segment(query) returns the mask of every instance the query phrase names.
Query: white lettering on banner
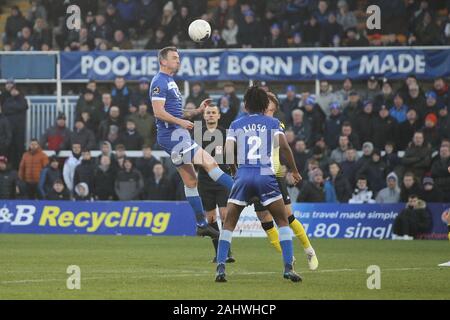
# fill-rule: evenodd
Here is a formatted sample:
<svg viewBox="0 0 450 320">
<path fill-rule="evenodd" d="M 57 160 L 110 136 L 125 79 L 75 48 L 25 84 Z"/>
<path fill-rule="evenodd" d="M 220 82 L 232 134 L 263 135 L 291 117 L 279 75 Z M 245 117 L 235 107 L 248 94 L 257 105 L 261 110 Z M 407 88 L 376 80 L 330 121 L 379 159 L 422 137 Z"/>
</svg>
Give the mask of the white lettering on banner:
<svg viewBox="0 0 450 320">
<path fill-rule="evenodd" d="M 81 57 L 81 73 L 84 75 L 88 73 L 88 70 L 92 68 L 94 62 L 94 58 L 92 56 L 86 55 Z"/>
<path fill-rule="evenodd" d="M 209 75 L 213 76 L 214 75 L 220 75 L 220 62 L 221 60 L 219 56 L 215 57 L 213 57 L 209 59 Z"/>
<path fill-rule="evenodd" d="M 240 72 L 239 61 L 239 57 L 237 56 L 230 55 L 229 57 L 228 55 L 227 68 L 227 74 L 230 75 L 238 75 Z"/>
<path fill-rule="evenodd" d="M 227 73 L 230 75 L 238 75 L 242 73 L 248 76 L 252 76 L 260 74 L 263 75 L 285 75 L 289 76 L 293 74 L 293 57 L 281 57 L 263 56 L 259 57 L 252 55 L 244 56 L 241 60 L 239 56 L 229 55 L 227 61 Z"/>
<path fill-rule="evenodd" d="M 11 225 L 18 226 L 28 225 L 32 223 L 33 221 L 33 215 L 35 214 L 36 210 L 35 206 L 29 205 L 17 205 L 16 208 L 16 214 L 15 218 L 11 223 Z"/>
<path fill-rule="evenodd" d="M 120 56 L 113 60 L 112 68 L 112 72 L 117 76 L 124 76 L 129 73 L 130 69 L 130 61 L 124 56 Z"/>
<path fill-rule="evenodd" d="M 199 57 L 194 59 L 195 67 L 195 75 L 200 75 L 204 76 L 208 75 L 207 69 L 206 68 L 208 64 L 207 58 Z"/>
<path fill-rule="evenodd" d="M 337 57 L 332 55 L 326 55 L 322 57 L 316 56 L 309 57 L 307 56 L 302 56 L 300 66 L 300 74 L 314 74 L 333 75 L 337 73 L 346 74 L 348 73 L 348 64 L 350 60 L 351 62 L 351 57 L 347 56 L 341 56 Z"/>
<path fill-rule="evenodd" d="M 158 68 L 157 57 L 151 56 L 144 56 L 139 59 L 138 57 L 128 57 L 124 55 L 118 56 L 112 59 L 110 57 L 102 55 L 95 58 L 87 55 L 81 57 L 81 74 L 86 75 L 91 71 L 100 76 L 105 76 L 111 73 L 122 76 L 128 75 L 134 76 L 153 75 L 157 73 Z"/>
<path fill-rule="evenodd" d="M 388 72 L 395 73 L 402 73 L 407 74 L 413 72 L 417 74 L 421 74 L 425 73 L 426 64 L 424 55 L 420 55 L 400 54 L 397 56 L 391 54 L 387 54 L 381 62 L 380 60 L 380 56 L 378 55 L 369 56 L 365 55 L 362 56 L 360 61 L 359 74 L 383 74 Z"/>
</svg>

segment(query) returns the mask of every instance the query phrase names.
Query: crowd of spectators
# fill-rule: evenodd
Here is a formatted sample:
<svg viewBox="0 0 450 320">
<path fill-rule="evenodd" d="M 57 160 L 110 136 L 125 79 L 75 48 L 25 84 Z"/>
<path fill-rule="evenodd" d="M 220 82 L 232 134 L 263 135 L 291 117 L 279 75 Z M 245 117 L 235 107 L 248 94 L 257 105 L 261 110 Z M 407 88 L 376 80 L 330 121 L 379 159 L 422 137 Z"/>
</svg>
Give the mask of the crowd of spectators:
<svg viewBox="0 0 450 320">
<path fill-rule="evenodd" d="M 199 46 L 209 48 L 253 48 L 257 47 L 274 48 L 286 47 L 412 45 L 437 45 L 450 44 L 450 1 L 410 0 L 378 0 L 374 1 L 354 0 L 222 0 L 215 1 L 199 0 L 102 0 L 98 1 L 86 0 L 70 1 L 30 0 L 31 8 L 26 12 L 21 12 L 17 6 L 12 7 L 11 14 L 7 19 L 3 39 L 4 50 L 46 50 L 55 49 L 71 51 L 141 49 L 159 49 L 168 45 L 175 45 L 181 48 L 196 46 L 188 37 L 187 30 L 189 25 L 194 19 L 201 18 L 209 21 L 212 27 L 211 39 Z M 66 8 L 72 4 L 78 4 L 81 9 L 82 22 L 80 30 L 68 30 L 66 24 Z M 381 8 L 381 30 L 367 30 L 366 25 L 366 7 L 375 4 Z"/>
<path fill-rule="evenodd" d="M 297 89 L 295 85 L 288 85 L 276 116 L 285 123 L 287 139 L 294 153 L 295 161 L 304 179 L 301 185 L 289 187 L 292 198 L 300 202 L 406 203 L 411 195 L 429 202 L 450 201 L 450 116 L 448 112 L 450 93 L 446 79 L 436 78 L 429 89 L 425 87 L 411 74 L 398 86 L 385 79 L 369 78 L 365 88 L 356 90 L 351 79 L 347 79 L 336 89 L 326 80 L 320 81 L 320 93 L 316 95 Z M 151 200 L 183 200 L 182 181 L 171 167 L 159 162 L 152 154 L 152 150 L 157 149 L 155 121 L 148 95 L 149 79 L 142 77 L 137 88 L 132 90 L 124 77 L 117 77 L 109 92 L 99 92 L 95 81 L 90 81 L 77 101 L 74 128 L 67 128 L 66 114 L 59 114 L 53 126 L 47 129 L 40 139 L 31 140 L 25 153 L 23 149 L 27 102 L 12 79 L 8 80 L 1 95 L 0 124 L 0 198 L 18 198 L 126 200 L 146 199 Z M 219 126 L 228 129 L 232 121 L 245 113 L 233 82 L 225 82 L 222 95 L 215 102 L 220 110 Z M 200 83 L 191 83 L 191 93 L 185 100 L 185 110 L 193 110 L 209 95 Z M 66 159 L 47 156 L 42 150 L 58 151 L 71 149 L 72 155 Z M 125 153 L 132 150 L 143 150 L 142 158 L 128 158 Z M 190 120 L 202 121 L 202 115 L 192 111 Z M 101 150 L 101 154 L 92 159 L 91 150 Z M 285 176 L 289 185 L 293 180 L 288 172 Z M 266 82 L 259 85 L 267 90 L 271 90 Z"/>
</svg>

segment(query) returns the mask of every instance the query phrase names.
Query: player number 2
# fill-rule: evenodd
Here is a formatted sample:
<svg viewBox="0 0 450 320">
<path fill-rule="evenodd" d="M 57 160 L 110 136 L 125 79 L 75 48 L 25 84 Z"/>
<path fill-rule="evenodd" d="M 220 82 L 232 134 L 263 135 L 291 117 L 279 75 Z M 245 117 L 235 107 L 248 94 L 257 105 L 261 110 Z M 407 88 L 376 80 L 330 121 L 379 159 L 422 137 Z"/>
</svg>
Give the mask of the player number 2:
<svg viewBox="0 0 450 320">
<path fill-rule="evenodd" d="M 251 147 L 248 153 L 248 159 L 250 160 L 254 160 L 261 159 L 261 155 L 257 153 L 262 143 L 261 138 L 257 136 L 253 136 L 249 138 L 247 142 L 250 147 L 251 145 Z"/>
</svg>

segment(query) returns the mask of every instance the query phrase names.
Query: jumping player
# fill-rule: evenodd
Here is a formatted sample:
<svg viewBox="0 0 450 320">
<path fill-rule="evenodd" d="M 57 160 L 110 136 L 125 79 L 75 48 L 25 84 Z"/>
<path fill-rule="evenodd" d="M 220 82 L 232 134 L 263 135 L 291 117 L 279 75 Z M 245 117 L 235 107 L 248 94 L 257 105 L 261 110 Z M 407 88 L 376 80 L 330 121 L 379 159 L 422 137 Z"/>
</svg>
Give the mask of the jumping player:
<svg viewBox="0 0 450 320">
<path fill-rule="evenodd" d="M 237 160 L 238 168 L 235 177 L 235 182 L 230 195 L 227 206 L 227 215 L 220 235 L 217 260 L 216 282 L 226 282 L 225 265 L 228 251 L 231 245 L 232 233 L 238 221 L 240 214 L 245 206 L 249 204 L 254 197 L 259 198 L 263 206 L 267 208 L 275 220 L 279 228 L 279 235 L 284 265 L 283 277 L 294 282 L 299 282 L 302 278 L 293 270 L 293 259 L 292 236 L 280 190 L 273 171 L 273 148 L 279 145 L 282 150 L 289 148 L 286 138 L 280 130 L 280 122 L 276 119 L 263 115 L 269 104 L 269 98 L 264 90 L 256 86 L 253 86 L 246 91 L 244 98 L 244 103 L 249 116 L 238 119 L 232 123 L 228 132 L 226 144 L 226 151 L 227 163 L 233 162 L 235 146 L 237 146 Z M 296 167 L 292 152 L 287 158 L 288 166 L 292 170 L 294 179 L 297 184 L 302 179 Z"/>
<path fill-rule="evenodd" d="M 151 100 L 156 119 L 158 144 L 171 156 L 172 161 L 175 165 L 184 183 L 186 198 L 190 204 L 194 211 L 197 224 L 197 235 L 202 236 L 209 236 L 217 239 L 219 232 L 207 224 L 202 203 L 197 188 L 198 183 L 193 164 L 197 164 L 203 167 L 211 179 L 222 185 L 230 190 L 233 184 L 233 179 L 222 171 L 215 160 L 196 143 L 191 138 L 188 130 L 193 129 L 194 125 L 191 121 L 183 119 L 182 100 L 181 94 L 173 78 L 180 67 L 180 58 L 176 47 L 167 47 L 160 50 L 158 56 L 160 67 L 159 71 L 152 80 L 150 91 Z M 205 100 L 201 104 L 199 108 L 192 112 L 199 114 L 202 113 L 209 101 Z"/>
<path fill-rule="evenodd" d="M 202 136 L 201 143 L 203 149 L 214 157 L 222 170 L 228 174 L 230 173 L 230 169 L 225 160 L 225 144 L 226 130 L 218 124 L 220 117 L 220 108 L 216 105 L 210 104 L 204 108 L 203 116 L 206 126 L 202 126 Z M 229 195 L 229 190 L 211 179 L 204 169 L 201 166 L 198 171 L 198 175 L 199 185 L 198 189 L 206 214 L 209 225 L 219 232 L 219 227 L 217 221 L 216 207 L 218 208 L 221 221 L 224 221 L 227 213 L 226 208 Z M 212 241 L 215 251 L 215 255 L 212 262 L 217 263 L 217 257 L 218 239 L 213 237 Z M 229 263 L 235 262 L 230 249 L 226 262 Z"/>
<path fill-rule="evenodd" d="M 300 241 L 306 255 L 308 264 L 310 270 L 316 270 L 318 267 L 318 259 L 301 222 L 295 218 L 292 211 L 291 202 L 281 168 L 279 148 L 274 149 L 273 160 L 274 168 L 276 179 L 282 195 L 285 206 L 286 212 L 288 216 L 289 226 L 292 230 L 294 234 Z M 256 213 L 261 223 L 262 227 L 265 231 L 269 239 L 270 243 L 274 246 L 277 251 L 281 253 L 278 231 L 274 225 L 273 219 L 269 212 L 261 204 L 258 200 L 254 205 Z M 278 100 L 274 94 L 268 91 L 269 105 L 265 113 L 266 116 L 273 117 L 279 106 Z M 280 131 L 284 133 L 284 124 L 280 122 Z M 290 149 L 286 152 L 292 152 Z"/>
</svg>

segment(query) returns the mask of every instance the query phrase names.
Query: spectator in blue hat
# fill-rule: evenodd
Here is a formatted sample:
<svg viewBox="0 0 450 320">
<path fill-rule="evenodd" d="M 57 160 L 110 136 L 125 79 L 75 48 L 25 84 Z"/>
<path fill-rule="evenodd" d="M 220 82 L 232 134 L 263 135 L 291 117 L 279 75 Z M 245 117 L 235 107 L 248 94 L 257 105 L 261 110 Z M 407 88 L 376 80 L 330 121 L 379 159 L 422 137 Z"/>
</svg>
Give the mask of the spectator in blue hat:
<svg viewBox="0 0 450 320">
<path fill-rule="evenodd" d="M 402 123 L 402 122 L 406 121 L 406 114 L 408 110 L 408 108 L 404 103 L 403 97 L 399 94 L 396 94 L 394 98 L 394 104 L 392 108 L 391 108 L 389 112 L 392 117 L 396 119 L 398 123 Z"/>
<path fill-rule="evenodd" d="M 264 47 L 271 48 L 278 48 L 287 47 L 287 42 L 281 30 L 280 25 L 275 23 L 271 26 L 269 35 L 265 40 Z"/>
<path fill-rule="evenodd" d="M 292 122 L 292 117 L 291 112 L 298 107 L 300 100 L 296 95 L 296 90 L 295 86 L 291 85 L 288 85 L 286 89 L 286 98 L 281 101 L 280 108 L 281 110 L 284 114 L 286 118 L 286 124 L 291 126 Z"/>
<path fill-rule="evenodd" d="M 432 92 L 431 90 L 426 92 L 425 96 L 426 100 L 426 103 L 419 110 L 419 115 L 422 120 L 426 117 L 426 115 L 430 113 L 435 113 L 433 114 L 438 115 L 438 109 L 439 111 L 438 104 L 437 95 L 433 90 Z"/>
<path fill-rule="evenodd" d="M 341 126 L 345 119 L 341 111 L 341 105 L 337 102 L 335 102 L 330 105 L 330 114 L 329 118 L 325 121 L 325 140 L 328 147 L 332 150 L 337 147 L 337 141 L 336 137 L 340 134 Z"/>
<path fill-rule="evenodd" d="M 149 78 L 145 77 L 141 77 L 139 80 L 139 84 L 138 89 L 137 91 L 133 92 L 130 98 L 130 104 L 136 107 L 140 107 L 138 106 L 144 101 L 146 105 L 151 106 L 151 102 L 149 94 L 150 81 Z M 153 114 L 153 109 L 150 107 L 149 110 L 150 113 Z"/>
</svg>

